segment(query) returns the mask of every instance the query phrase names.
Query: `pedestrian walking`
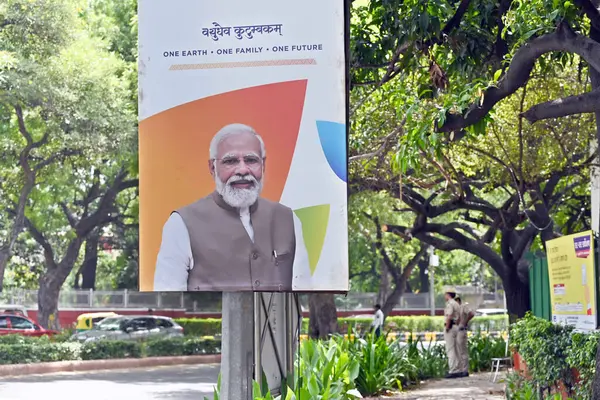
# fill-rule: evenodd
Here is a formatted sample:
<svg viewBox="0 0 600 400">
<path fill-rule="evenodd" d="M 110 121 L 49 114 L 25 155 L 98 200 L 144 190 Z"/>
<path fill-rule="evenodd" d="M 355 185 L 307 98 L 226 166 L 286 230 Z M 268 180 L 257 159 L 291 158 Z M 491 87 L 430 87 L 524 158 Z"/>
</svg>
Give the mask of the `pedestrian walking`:
<svg viewBox="0 0 600 400">
<path fill-rule="evenodd" d="M 468 325 L 470 321 L 474 316 L 474 312 L 469 308 L 467 304 L 462 302 L 462 299 L 456 295 L 455 300 L 458 304 L 460 309 L 459 318 L 457 338 L 457 345 L 459 357 L 459 373 L 461 377 L 469 377 L 469 361 L 468 338 Z"/>
<path fill-rule="evenodd" d="M 384 315 L 381 309 L 381 308 L 380 304 L 376 304 L 375 307 L 375 312 L 373 321 L 371 327 L 377 338 L 379 338 L 380 337 L 384 322 Z"/>
<path fill-rule="evenodd" d="M 445 347 L 448 360 L 449 372 L 446 376 L 447 379 L 457 378 L 461 376 L 459 369 L 459 357 L 457 345 L 458 324 L 460 316 L 460 308 L 458 304 L 455 300 L 456 294 L 456 290 L 453 288 L 447 288 L 445 295 L 446 303 L 444 312 L 445 318 L 445 331 L 444 333 Z"/>
</svg>

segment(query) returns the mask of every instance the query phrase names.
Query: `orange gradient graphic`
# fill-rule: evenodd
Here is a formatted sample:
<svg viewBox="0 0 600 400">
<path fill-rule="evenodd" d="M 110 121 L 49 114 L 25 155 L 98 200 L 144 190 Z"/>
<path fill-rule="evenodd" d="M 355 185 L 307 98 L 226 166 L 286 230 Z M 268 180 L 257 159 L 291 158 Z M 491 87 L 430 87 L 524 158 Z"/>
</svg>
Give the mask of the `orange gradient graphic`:
<svg viewBox="0 0 600 400">
<path fill-rule="evenodd" d="M 140 183 L 140 291 L 153 291 L 155 263 L 162 237 L 162 228 L 172 211 L 177 209 L 211 193 L 216 187 L 208 169 L 209 147 L 211 139 L 218 130 L 227 124 L 240 123 L 252 126 L 263 138 L 267 153 L 265 182 L 262 197 L 275 201 L 279 201 L 286 182 L 297 140 L 304 103 L 307 80 L 299 80 L 248 88 L 212 96 L 181 105 L 152 116 L 139 123 Z"/>
</svg>

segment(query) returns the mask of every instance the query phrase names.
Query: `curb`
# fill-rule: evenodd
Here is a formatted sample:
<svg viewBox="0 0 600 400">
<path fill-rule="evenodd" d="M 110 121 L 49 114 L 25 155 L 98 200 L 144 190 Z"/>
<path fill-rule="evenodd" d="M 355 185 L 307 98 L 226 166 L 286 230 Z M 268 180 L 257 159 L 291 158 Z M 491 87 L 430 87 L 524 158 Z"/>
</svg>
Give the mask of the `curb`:
<svg viewBox="0 0 600 400">
<path fill-rule="evenodd" d="M 137 359 L 88 360 L 84 361 L 67 361 L 27 364 L 0 365 L 0 377 L 46 374 L 69 372 L 81 372 L 137 368 L 182 365 L 219 364 L 221 360 L 221 354 L 216 355 L 179 356 L 175 357 L 152 357 Z"/>
</svg>

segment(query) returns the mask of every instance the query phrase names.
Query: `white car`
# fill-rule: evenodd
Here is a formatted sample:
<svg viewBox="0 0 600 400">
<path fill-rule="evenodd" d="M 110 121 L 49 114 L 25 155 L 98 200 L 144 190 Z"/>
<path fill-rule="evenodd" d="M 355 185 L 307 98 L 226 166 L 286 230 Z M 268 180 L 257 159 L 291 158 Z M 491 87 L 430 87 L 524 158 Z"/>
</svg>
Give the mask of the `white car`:
<svg viewBox="0 0 600 400">
<path fill-rule="evenodd" d="M 489 308 L 485 309 L 478 309 L 475 311 L 475 315 L 478 316 L 484 316 L 499 315 L 503 315 L 507 314 L 507 310 L 506 309 L 496 308 Z"/>
</svg>

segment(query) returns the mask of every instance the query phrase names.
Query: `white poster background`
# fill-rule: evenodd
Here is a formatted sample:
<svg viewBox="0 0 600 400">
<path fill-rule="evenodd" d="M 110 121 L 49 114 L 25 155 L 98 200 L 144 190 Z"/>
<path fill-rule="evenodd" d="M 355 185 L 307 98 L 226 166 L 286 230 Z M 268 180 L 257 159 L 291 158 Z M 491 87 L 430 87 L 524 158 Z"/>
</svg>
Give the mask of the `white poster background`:
<svg viewBox="0 0 600 400">
<path fill-rule="evenodd" d="M 296 1 L 278 0 L 139 0 L 138 12 L 139 24 L 139 117 L 140 121 L 173 107 L 213 95 L 266 84 L 304 79 L 308 80 L 306 95 L 297 144 L 280 202 L 294 210 L 322 204 L 331 204 L 330 218 L 320 258 L 313 276 L 295 285 L 295 291 L 348 291 L 347 208 L 347 184 L 337 177 L 329 166 L 322 149 L 318 135 L 316 121 L 346 122 L 344 30 L 344 12 L 343 1 L 315 0 Z M 268 60 L 307 59 L 316 59 L 316 65 L 302 65 L 243 68 L 170 70 L 172 65 Z M 253 39 L 236 39 L 233 26 L 281 24 L 283 33 L 255 34 Z M 232 28 L 229 36 L 220 36 L 217 41 L 203 35 L 203 28 L 213 28 L 213 22 Z M 292 46 L 304 46 L 320 46 L 321 50 L 292 50 Z M 237 48 L 252 48 L 260 52 L 240 54 L 235 52 Z M 217 54 L 230 48 L 234 54 Z M 282 46 L 287 46 L 287 51 L 278 51 Z"/>
</svg>

